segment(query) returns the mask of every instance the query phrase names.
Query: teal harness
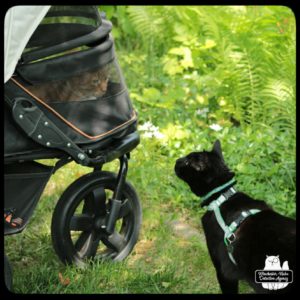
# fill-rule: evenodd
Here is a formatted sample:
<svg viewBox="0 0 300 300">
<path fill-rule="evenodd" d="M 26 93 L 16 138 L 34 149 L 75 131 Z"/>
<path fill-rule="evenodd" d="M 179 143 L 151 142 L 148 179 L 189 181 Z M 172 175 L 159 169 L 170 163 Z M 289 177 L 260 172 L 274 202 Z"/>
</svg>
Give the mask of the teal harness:
<svg viewBox="0 0 300 300">
<path fill-rule="evenodd" d="M 233 247 L 232 243 L 235 241 L 236 237 L 235 233 L 238 228 L 241 224 L 248 217 L 262 211 L 258 209 L 253 209 L 242 211 L 239 217 L 228 226 L 225 223 L 221 215 L 220 206 L 227 200 L 237 192 L 233 187 L 231 187 L 223 193 L 216 199 L 209 204 L 207 209 L 214 212 L 217 222 L 224 232 L 224 242 L 227 249 L 230 260 L 236 265 L 237 264 L 233 256 Z M 233 179 L 221 186 L 216 188 L 207 194 L 203 198 L 202 196 L 202 201 L 206 200 L 214 194 L 223 190 L 227 187 L 233 184 L 236 181 Z"/>
</svg>

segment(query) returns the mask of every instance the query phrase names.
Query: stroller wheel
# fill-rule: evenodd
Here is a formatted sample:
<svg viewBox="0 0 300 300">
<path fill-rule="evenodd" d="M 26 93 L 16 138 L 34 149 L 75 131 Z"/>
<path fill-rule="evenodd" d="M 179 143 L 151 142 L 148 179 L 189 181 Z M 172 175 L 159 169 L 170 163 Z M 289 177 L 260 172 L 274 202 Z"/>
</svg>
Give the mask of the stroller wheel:
<svg viewBox="0 0 300 300">
<path fill-rule="evenodd" d="M 12 269 L 9 261 L 7 256 L 4 253 L 4 274 L 5 284 L 8 290 L 12 291 Z"/>
<path fill-rule="evenodd" d="M 124 183 L 122 195 L 121 199 L 122 203 L 117 220 L 114 232 L 109 235 L 105 230 L 105 222 L 109 213 L 111 203 L 109 199 L 112 195 L 117 183 L 117 176 L 113 173 L 101 171 L 85 175 L 73 182 L 62 195 L 57 204 L 53 213 L 51 230 L 53 245 L 56 252 L 64 264 L 74 263 L 79 266 L 84 266 L 89 259 L 109 259 L 115 261 L 120 261 L 126 258 L 132 250 L 137 241 L 140 228 L 142 215 L 140 203 L 137 195 L 131 184 L 127 182 Z"/>
</svg>

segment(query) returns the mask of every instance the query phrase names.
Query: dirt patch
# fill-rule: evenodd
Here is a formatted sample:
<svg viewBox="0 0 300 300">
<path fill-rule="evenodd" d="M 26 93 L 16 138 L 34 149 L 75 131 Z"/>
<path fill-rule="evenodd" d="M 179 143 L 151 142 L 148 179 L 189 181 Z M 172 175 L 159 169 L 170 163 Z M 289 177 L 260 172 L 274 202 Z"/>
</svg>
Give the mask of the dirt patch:
<svg viewBox="0 0 300 300">
<path fill-rule="evenodd" d="M 149 240 L 144 239 L 137 242 L 131 255 L 130 254 L 130 259 L 128 262 L 129 265 L 133 265 L 136 261 L 144 257 L 146 262 L 150 262 L 151 258 L 150 254 L 149 256 L 149 251 L 154 247 L 155 239 Z"/>
<path fill-rule="evenodd" d="M 205 237 L 201 229 L 202 228 L 197 228 L 189 224 L 188 224 L 186 220 L 180 220 L 173 220 L 169 222 L 168 221 L 168 225 L 171 229 L 174 234 L 178 237 L 187 240 L 194 238 L 195 238 L 199 239 L 202 243 L 206 243 Z"/>
</svg>

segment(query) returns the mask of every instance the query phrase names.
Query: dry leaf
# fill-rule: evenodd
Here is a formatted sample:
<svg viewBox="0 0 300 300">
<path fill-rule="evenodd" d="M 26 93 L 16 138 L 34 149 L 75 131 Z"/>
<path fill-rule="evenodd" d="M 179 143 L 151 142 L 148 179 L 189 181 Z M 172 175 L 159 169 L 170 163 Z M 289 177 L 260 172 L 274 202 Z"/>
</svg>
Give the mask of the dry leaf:
<svg viewBox="0 0 300 300">
<path fill-rule="evenodd" d="M 66 286 L 70 284 L 70 280 L 67 276 L 67 278 L 64 278 L 61 272 L 59 272 L 58 276 L 59 274 L 59 279 L 60 283 L 64 286 Z"/>
</svg>

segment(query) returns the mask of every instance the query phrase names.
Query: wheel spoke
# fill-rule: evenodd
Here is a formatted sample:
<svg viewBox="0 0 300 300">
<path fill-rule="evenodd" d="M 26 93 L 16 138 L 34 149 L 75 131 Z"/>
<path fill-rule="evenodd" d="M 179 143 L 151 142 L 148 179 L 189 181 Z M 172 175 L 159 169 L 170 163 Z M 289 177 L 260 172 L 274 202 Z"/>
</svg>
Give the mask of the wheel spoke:
<svg viewBox="0 0 300 300">
<path fill-rule="evenodd" d="M 85 197 L 84 207 L 83 208 L 82 212 L 84 213 L 88 213 L 92 215 L 94 214 L 94 209 L 95 211 L 94 207 L 93 198 L 89 193 L 89 195 Z"/>
<path fill-rule="evenodd" d="M 131 211 L 131 207 L 130 203 L 127 198 L 122 204 L 120 210 L 119 214 L 117 219 L 120 219 L 128 215 Z"/>
<path fill-rule="evenodd" d="M 118 252 L 119 252 L 123 249 L 126 244 L 126 241 L 124 237 L 116 231 L 114 233 L 109 236 L 102 238 L 102 241 L 107 247 L 112 249 Z"/>
<path fill-rule="evenodd" d="M 88 231 L 92 228 L 93 222 L 93 218 L 90 216 L 86 214 L 82 214 L 78 215 L 74 215 L 71 219 L 70 226 L 70 230 L 75 231 Z"/>
<path fill-rule="evenodd" d="M 87 256 L 85 257 L 91 258 L 89 257 L 94 257 L 96 255 L 99 244 L 101 239 L 101 235 L 98 233 L 97 233 L 94 231 L 91 236 L 91 238 L 89 246 L 87 251 L 85 255 Z"/>
<path fill-rule="evenodd" d="M 83 247 L 87 244 L 91 235 L 91 232 L 83 232 L 79 237 L 76 242 L 74 248 L 75 246 L 75 249 L 79 252 L 84 248 L 86 247 Z"/>
<path fill-rule="evenodd" d="M 106 196 L 105 191 L 103 187 L 99 187 L 95 189 L 86 197 L 85 202 L 85 206 L 84 211 L 86 211 L 97 216 L 102 215 L 106 213 L 106 204 L 105 206 Z"/>
</svg>

